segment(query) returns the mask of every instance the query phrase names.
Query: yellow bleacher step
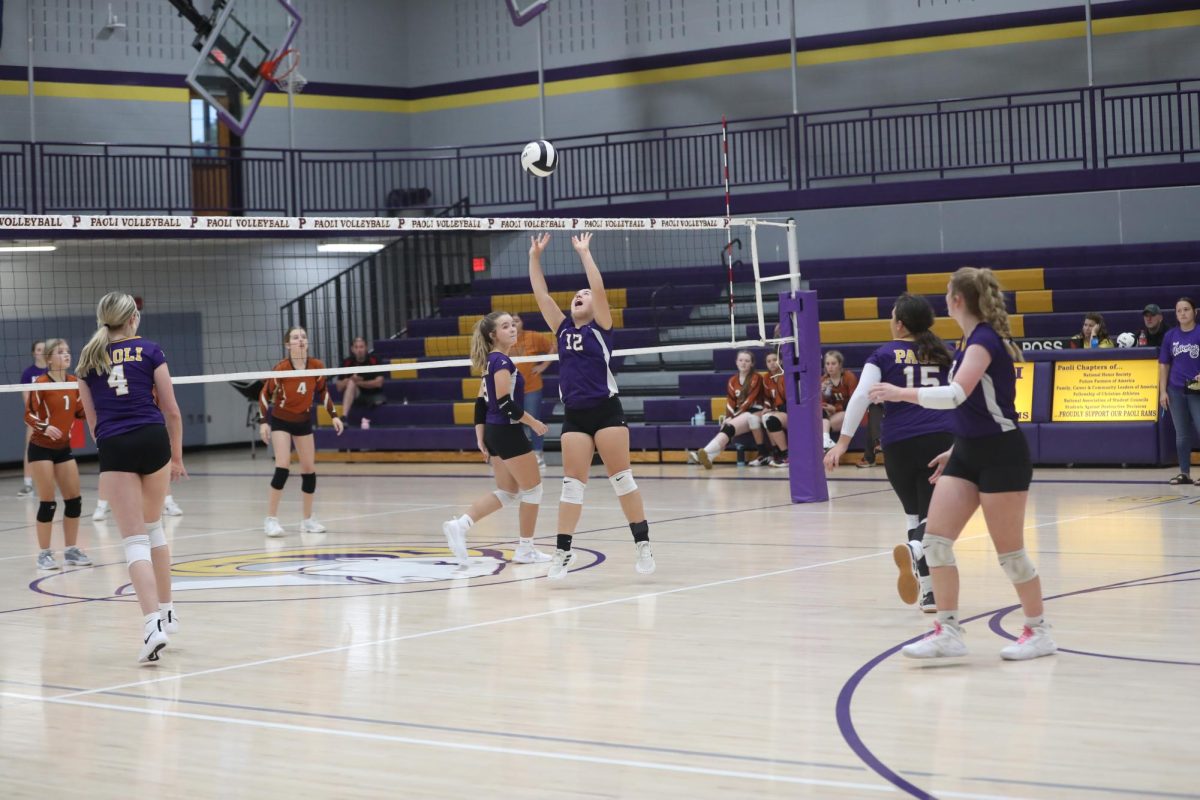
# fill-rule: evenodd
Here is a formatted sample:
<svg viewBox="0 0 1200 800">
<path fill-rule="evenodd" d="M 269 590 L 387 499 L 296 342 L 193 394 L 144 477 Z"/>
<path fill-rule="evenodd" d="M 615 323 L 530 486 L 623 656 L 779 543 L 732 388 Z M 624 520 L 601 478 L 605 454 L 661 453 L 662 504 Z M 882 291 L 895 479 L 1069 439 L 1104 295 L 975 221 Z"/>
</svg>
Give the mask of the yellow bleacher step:
<svg viewBox="0 0 1200 800">
<path fill-rule="evenodd" d="M 475 404 L 473 400 L 470 402 L 456 402 L 453 407 L 454 421 L 454 425 L 474 425 L 474 410 Z"/>
<path fill-rule="evenodd" d="M 417 377 L 419 371 L 415 369 L 405 369 L 401 370 L 394 370 L 389 373 L 390 379 L 411 379 Z M 393 358 L 389 360 L 391 364 L 405 364 L 418 362 L 416 358 Z"/>
<path fill-rule="evenodd" d="M 450 358 L 466 356 L 470 353 L 470 337 L 463 335 L 457 336 L 444 336 L 426 337 L 425 342 L 425 355 L 429 357 Z"/>
<path fill-rule="evenodd" d="M 475 399 L 479 394 L 479 389 L 482 378 L 477 377 L 469 377 L 467 378 L 462 378 L 462 395 L 465 400 L 469 400 L 473 403 Z"/>
<path fill-rule="evenodd" d="M 1053 290 L 1016 291 L 1016 311 L 1022 314 L 1053 312 Z"/>
<path fill-rule="evenodd" d="M 881 342 L 891 340 L 890 321 L 883 319 L 867 320 L 826 321 L 820 323 L 820 339 L 822 347 L 827 349 L 830 345 L 860 343 Z M 961 338 L 961 330 L 951 317 L 937 317 L 933 329 L 934 333 L 945 340 L 953 341 Z M 1022 314 L 1009 315 L 1010 328 L 1014 337 L 1024 337 L 1024 319 Z"/>
<path fill-rule="evenodd" d="M 508 311 L 510 313 L 534 312 L 539 310 L 534 295 L 529 292 L 519 294 L 502 294 L 494 295 L 492 299 L 492 309 Z M 627 307 L 627 290 L 623 288 L 607 288 L 606 293 L 610 307 L 614 309 Z M 565 310 L 573 299 L 576 291 L 559 291 L 550 293 L 558 307 Z M 586 281 L 580 288 L 586 288 Z"/>
<path fill-rule="evenodd" d="M 1004 291 L 1044 290 L 1044 268 L 1019 268 L 1017 269 L 1002 269 L 994 271 Z M 907 290 L 914 294 L 944 294 L 952 272 L 907 274 Z"/>
</svg>

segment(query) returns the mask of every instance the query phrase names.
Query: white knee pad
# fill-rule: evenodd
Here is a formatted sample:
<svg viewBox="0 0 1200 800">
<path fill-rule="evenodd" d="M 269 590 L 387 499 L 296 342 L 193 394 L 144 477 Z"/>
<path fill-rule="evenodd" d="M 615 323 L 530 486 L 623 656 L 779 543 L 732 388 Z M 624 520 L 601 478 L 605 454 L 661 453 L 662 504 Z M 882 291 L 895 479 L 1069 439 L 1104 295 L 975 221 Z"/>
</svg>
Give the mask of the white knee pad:
<svg viewBox="0 0 1200 800">
<path fill-rule="evenodd" d="M 632 469 L 628 469 L 612 475 L 609 480 L 617 497 L 625 495 L 637 490 L 637 485 L 633 477 Z"/>
<path fill-rule="evenodd" d="M 924 556 L 929 567 L 955 566 L 956 562 L 953 549 L 954 544 L 953 540 L 934 535 L 926 534 L 923 538 L 922 543 Z"/>
<path fill-rule="evenodd" d="M 143 534 L 123 538 L 123 544 L 126 555 L 128 565 L 130 566 L 139 561 L 151 561 L 151 553 L 150 536 Z"/>
<path fill-rule="evenodd" d="M 1023 584 L 1038 576 L 1035 566 L 1027 554 L 1024 548 L 1018 550 L 999 555 L 999 562 L 1006 575 L 1014 585 Z"/>
<path fill-rule="evenodd" d="M 507 492 L 503 490 L 497 489 L 493 493 L 499 500 L 501 502 L 502 508 L 508 508 L 517 502 L 519 498 L 519 494 Z"/>
<path fill-rule="evenodd" d="M 534 505 L 540 505 L 543 494 L 543 485 L 541 483 L 530 489 L 521 491 L 519 496 L 522 503 Z"/>
<path fill-rule="evenodd" d="M 563 481 L 563 487 L 560 502 L 578 505 L 582 505 L 583 503 L 586 484 L 574 478 L 569 477 L 565 477 Z"/>
<path fill-rule="evenodd" d="M 753 414 L 749 414 L 747 419 L 749 428 L 751 431 L 762 429 L 762 421 L 760 416 Z"/>
<path fill-rule="evenodd" d="M 150 547 L 155 548 L 168 545 L 166 539 L 161 519 L 147 525 L 147 534 L 149 539 Z"/>
</svg>

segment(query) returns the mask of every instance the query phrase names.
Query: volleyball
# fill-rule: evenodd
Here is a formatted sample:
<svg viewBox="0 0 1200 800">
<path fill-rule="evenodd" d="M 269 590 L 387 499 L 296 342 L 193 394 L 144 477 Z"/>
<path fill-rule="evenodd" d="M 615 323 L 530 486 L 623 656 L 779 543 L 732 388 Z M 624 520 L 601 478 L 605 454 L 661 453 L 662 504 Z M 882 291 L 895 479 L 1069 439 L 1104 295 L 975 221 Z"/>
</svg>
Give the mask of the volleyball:
<svg viewBox="0 0 1200 800">
<path fill-rule="evenodd" d="M 1136 343 L 1136 339 L 1133 333 L 1127 332 L 1123 332 L 1117 338 L 1117 345 L 1121 348 L 1132 348 Z"/>
<path fill-rule="evenodd" d="M 524 170 L 538 177 L 548 177 L 554 172 L 558 165 L 558 156 L 556 150 L 552 144 L 545 140 L 539 140 L 528 143 L 524 148 L 521 155 L 521 163 Z"/>
</svg>

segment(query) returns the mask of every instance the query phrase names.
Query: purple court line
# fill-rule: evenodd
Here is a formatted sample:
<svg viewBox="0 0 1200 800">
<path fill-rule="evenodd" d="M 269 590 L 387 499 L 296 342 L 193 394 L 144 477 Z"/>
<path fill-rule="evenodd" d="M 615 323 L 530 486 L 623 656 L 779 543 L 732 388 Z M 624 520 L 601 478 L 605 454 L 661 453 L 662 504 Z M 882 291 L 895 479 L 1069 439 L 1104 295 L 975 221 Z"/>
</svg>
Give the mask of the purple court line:
<svg viewBox="0 0 1200 800">
<path fill-rule="evenodd" d="M 97 695 L 226 709 L 257 712 L 269 714 L 447 733 L 468 734 L 491 738 L 589 746 L 599 748 L 706 758 L 713 758 L 770 765 L 782 765 L 858 772 L 865 771 L 861 765 L 771 758 L 606 741 L 523 733 L 507 731 L 413 722 L 317 712 L 285 709 L 211 701 L 178 698 L 118 691 L 106 691 Z M 50 684 L 41 684 L 0 679 L 0 683 L 84 693 L 82 688 Z"/>
<path fill-rule="evenodd" d="M 924 638 L 924 633 L 900 643 L 874 657 L 855 672 L 841 689 L 836 702 L 836 716 L 839 730 L 848 746 L 864 763 L 881 777 L 901 790 L 921 800 L 937 800 L 935 796 L 908 781 L 882 762 L 864 743 L 858 733 L 853 722 L 851 708 L 854 693 L 863 680 L 874 668 L 909 644 Z M 1123 587 L 1128 584 L 1192 574 L 1200 570 L 1187 570 L 1178 572 L 1125 581 L 1044 598 L 1050 600 L 1081 594 Z M 961 625 L 1001 613 L 1010 613 L 1020 605 L 999 608 L 964 619 Z"/>
</svg>

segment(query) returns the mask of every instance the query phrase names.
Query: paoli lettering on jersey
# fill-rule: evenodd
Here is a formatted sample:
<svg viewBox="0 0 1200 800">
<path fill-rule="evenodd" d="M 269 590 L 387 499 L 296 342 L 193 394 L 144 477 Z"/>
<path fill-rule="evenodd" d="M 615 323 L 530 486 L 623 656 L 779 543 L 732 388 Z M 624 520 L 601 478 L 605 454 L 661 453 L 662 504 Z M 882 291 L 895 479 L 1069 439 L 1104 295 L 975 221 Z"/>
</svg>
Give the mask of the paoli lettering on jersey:
<svg viewBox="0 0 1200 800">
<path fill-rule="evenodd" d="M 135 347 L 122 347 L 111 351 L 111 360 L 114 365 L 133 361 L 142 362 L 142 357 L 143 347 L 137 346 Z"/>
</svg>

